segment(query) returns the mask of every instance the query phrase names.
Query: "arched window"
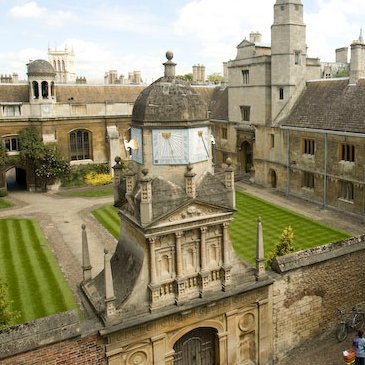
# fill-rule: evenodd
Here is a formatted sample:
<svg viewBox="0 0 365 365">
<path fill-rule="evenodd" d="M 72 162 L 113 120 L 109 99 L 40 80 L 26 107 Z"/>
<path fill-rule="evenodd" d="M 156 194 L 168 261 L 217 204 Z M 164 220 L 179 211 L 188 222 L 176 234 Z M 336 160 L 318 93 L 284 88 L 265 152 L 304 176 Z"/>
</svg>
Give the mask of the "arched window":
<svg viewBox="0 0 365 365">
<path fill-rule="evenodd" d="M 37 98 L 35 99 L 39 98 L 39 88 L 38 83 L 37 81 L 33 81 L 32 83 L 33 93 L 34 98 Z"/>
<path fill-rule="evenodd" d="M 65 71 L 65 63 L 63 59 L 62 62 L 62 71 Z"/>
<path fill-rule="evenodd" d="M 92 135 L 90 131 L 84 130 L 76 130 L 69 133 L 69 140 L 70 160 L 73 161 L 79 160 L 92 159 Z"/>
<path fill-rule="evenodd" d="M 59 59 L 58 62 L 58 71 L 61 71 L 61 64 Z"/>
<path fill-rule="evenodd" d="M 48 83 L 47 81 L 43 81 L 41 84 L 42 93 L 42 97 L 44 98 L 48 98 Z"/>
<path fill-rule="evenodd" d="M 51 85 L 51 96 L 54 97 L 55 95 L 54 83 L 52 80 Z"/>
<path fill-rule="evenodd" d="M 57 70 L 57 65 L 55 59 L 53 62 L 54 69 Z"/>
</svg>

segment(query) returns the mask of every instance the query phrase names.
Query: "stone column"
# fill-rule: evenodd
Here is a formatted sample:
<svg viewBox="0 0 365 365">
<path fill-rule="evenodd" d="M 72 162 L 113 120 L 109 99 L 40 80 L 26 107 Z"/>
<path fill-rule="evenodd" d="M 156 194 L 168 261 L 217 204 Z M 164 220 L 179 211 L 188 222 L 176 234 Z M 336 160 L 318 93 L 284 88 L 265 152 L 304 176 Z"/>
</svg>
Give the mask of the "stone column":
<svg viewBox="0 0 365 365">
<path fill-rule="evenodd" d="M 264 299 L 257 302 L 258 312 L 258 334 L 259 334 L 257 351 L 258 355 L 258 364 L 271 364 L 273 357 L 273 349 L 272 345 L 273 337 L 273 329 L 272 306 L 272 285 L 268 289 L 268 299 Z"/>
<path fill-rule="evenodd" d="M 268 277 L 265 270 L 265 263 L 264 248 L 263 231 L 262 226 L 261 217 L 258 218 L 257 232 L 256 253 L 256 274 L 255 272 L 256 280 L 259 281 L 266 280 Z"/>
<path fill-rule="evenodd" d="M 228 364 L 239 364 L 238 359 L 239 361 L 238 355 L 239 347 L 237 329 L 238 324 L 237 323 L 237 309 L 226 313 L 227 329 L 227 356 Z"/>
<path fill-rule="evenodd" d="M 106 304 L 105 314 L 107 318 L 114 315 L 116 311 L 115 304 L 115 298 L 113 281 L 111 265 L 110 260 L 107 249 L 104 249 L 104 268 L 105 290 L 105 306 Z"/>
<path fill-rule="evenodd" d="M 200 245 L 200 282 L 201 280 L 200 287 L 200 296 L 203 296 L 204 289 L 208 287 L 209 283 L 209 271 L 207 268 L 207 256 L 206 237 L 207 227 L 201 227 L 200 230 L 201 230 Z"/>
<path fill-rule="evenodd" d="M 156 365 L 165 365 L 165 356 L 166 348 L 165 344 L 166 340 L 166 334 L 164 333 L 162 334 L 161 334 L 151 338 L 153 350 L 153 364 Z"/>
<path fill-rule="evenodd" d="M 114 200 L 114 204 L 117 205 L 120 201 L 123 198 L 119 196 L 119 187 L 121 180 L 121 173 L 123 168 L 121 164 L 121 158 L 117 156 L 116 158 L 115 156 L 115 161 L 116 163 L 112 168 L 114 172 L 113 180 Z"/>
<path fill-rule="evenodd" d="M 228 360 L 228 356 L 226 355 L 230 352 L 227 349 L 228 344 L 227 333 L 225 332 L 221 333 L 218 333 L 219 351 L 219 364 L 221 365 L 225 365 L 236 364 L 236 362 L 229 362 Z"/>
<path fill-rule="evenodd" d="M 232 162 L 230 158 L 227 158 L 226 163 L 228 166 L 225 170 L 225 186 L 227 190 L 227 194 L 229 203 L 232 208 L 236 207 L 235 195 L 234 176 L 234 170 L 232 166 Z"/>
<path fill-rule="evenodd" d="M 157 284 L 156 283 L 156 270 L 155 251 L 155 238 L 149 238 L 149 242 L 150 260 L 150 273 L 151 285 Z"/>
<path fill-rule="evenodd" d="M 90 263 L 90 259 L 89 252 L 87 236 L 86 229 L 86 225 L 82 223 L 81 229 L 82 227 L 82 251 L 83 267 L 82 265 L 83 273 L 83 281 L 84 283 L 90 280 L 91 280 L 92 276 L 91 271 L 92 267 Z"/>
<path fill-rule="evenodd" d="M 182 232 L 177 232 L 175 233 L 176 241 L 176 275 L 178 279 L 182 276 L 183 272 L 182 257 L 182 250 L 181 246 Z"/>
<path fill-rule="evenodd" d="M 141 225 L 144 226 L 149 224 L 152 220 L 152 190 L 151 183 L 152 179 L 148 177 L 147 178 L 148 170 L 149 169 L 143 169 L 142 171 L 143 177 L 140 178 L 141 188 L 141 194 L 140 213 Z"/>
<path fill-rule="evenodd" d="M 222 289 L 224 291 L 225 291 L 227 286 L 231 283 L 231 269 L 232 267 L 230 262 L 229 245 L 229 241 L 228 228 L 229 224 L 228 222 L 224 222 L 222 226 L 223 232 L 223 251 L 222 253 L 223 263 L 221 271 Z"/>
<path fill-rule="evenodd" d="M 190 163 L 187 167 L 187 171 L 184 176 L 185 176 L 186 193 L 189 198 L 195 198 L 196 196 L 196 189 L 195 185 L 194 178 L 196 175 L 196 174 L 192 172 L 193 167 Z"/>
</svg>

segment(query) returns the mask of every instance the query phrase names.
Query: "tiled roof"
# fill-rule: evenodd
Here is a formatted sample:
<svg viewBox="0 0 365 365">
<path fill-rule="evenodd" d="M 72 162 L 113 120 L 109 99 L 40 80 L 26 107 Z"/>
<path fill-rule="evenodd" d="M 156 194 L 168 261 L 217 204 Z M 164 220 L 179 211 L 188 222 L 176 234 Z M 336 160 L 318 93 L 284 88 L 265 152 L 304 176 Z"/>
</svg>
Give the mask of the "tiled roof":
<svg viewBox="0 0 365 365">
<path fill-rule="evenodd" d="M 136 99 L 145 86 L 135 85 L 94 85 L 86 84 L 82 85 L 72 84 L 58 84 L 56 87 L 56 98 L 58 102 L 68 103 L 71 98 L 73 103 L 87 103 L 106 102 L 110 103 L 115 102 L 123 102 L 134 103 Z"/>
<path fill-rule="evenodd" d="M 312 81 L 307 83 L 307 87 L 302 95 L 287 118 L 281 122 L 281 125 L 304 128 L 310 128 L 348 132 L 365 133 L 365 80 L 361 80 L 355 85 L 349 85 L 348 79 L 333 80 Z"/>
<path fill-rule="evenodd" d="M 28 102 L 29 100 L 29 93 L 28 84 L 0 84 L 0 101 L 1 103 L 12 102 Z"/>
<path fill-rule="evenodd" d="M 210 119 L 224 120 L 228 121 L 228 89 L 226 86 L 224 89 L 220 88 L 216 88 L 211 100 L 210 107 L 211 112 Z"/>
</svg>

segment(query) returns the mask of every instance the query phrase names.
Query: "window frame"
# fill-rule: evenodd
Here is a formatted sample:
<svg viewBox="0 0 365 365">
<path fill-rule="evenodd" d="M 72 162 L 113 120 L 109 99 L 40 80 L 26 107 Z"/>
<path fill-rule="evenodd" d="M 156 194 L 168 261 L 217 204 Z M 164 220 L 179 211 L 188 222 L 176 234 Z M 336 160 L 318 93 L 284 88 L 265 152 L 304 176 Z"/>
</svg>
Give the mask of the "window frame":
<svg viewBox="0 0 365 365">
<path fill-rule="evenodd" d="M 76 161 L 93 160 L 92 132 L 87 129 L 77 129 L 69 132 L 69 157 L 70 161 Z"/>
<path fill-rule="evenodd" d="M 316 147 L 315 139 L 311 138 L 304 138 L 303 141 L 302 153 L 306 155 L 310 155 L 313 156 L 315 155 Z"/>
<path fill-rule="evenodd" d="M 302 187 L 306 189 L 314 190 L 315 184 L 315 177 L 313 173 L 306 171 L 304 171 L 303 174 Z"/>
<path fill-rule="evenodd" d="M 339 148 L 339 152 L 340 156 L 339 157 L 340 161 L 345 161 L 354 163 L 356 159 L 356 151 L 355 144 L 347 143 L 341 143 Z"/>
<path fill-rule="evenodd" d="M 340 183 L 339 199 L 343 200 L 347 202 L 353 202 L 354 200 L 354 185 L 353 183 L 349 181 L 341 180 Z"/>
<path fill-rule="evenodd" d="M 241 71 L 242 73 L 242 80 L 243 84 L 248 85 L 250 82 L 250 73 L 248 69 L 245 69 Z"/>
<path fill-rule="evenodd" d="M 243 105 L 241 105 L 240 108 L 241 113 L 241 117 L 242 121 L 246 122 L 247 121 L 249 122 L 251 119 L 251 106 Z"/>
</svg>

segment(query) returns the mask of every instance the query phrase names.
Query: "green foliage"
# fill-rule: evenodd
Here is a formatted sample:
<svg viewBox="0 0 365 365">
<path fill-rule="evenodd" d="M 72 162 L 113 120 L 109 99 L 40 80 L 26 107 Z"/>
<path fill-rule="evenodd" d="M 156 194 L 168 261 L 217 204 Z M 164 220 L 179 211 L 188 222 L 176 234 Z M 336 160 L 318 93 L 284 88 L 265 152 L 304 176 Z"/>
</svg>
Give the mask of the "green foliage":
<svg viewBox="0 0 365 365">
<path fill-rule="evenodd" d="M 295 252 L 294 241 L 294 234 L 291 226 L 290 225 L 286 227 L 285 227 L 278 241 L 276 242 L 274 246 L 274 250 L 269 253 L 266 260 L 266 265 L 267 267 L 271 267 L 273 260 L 278 256 L 283 256 L 290 253 Z"/>
<path fill-rule="evenodd" d="M 207 80 L 211 83 L 216 84 L 220 84 L 224 79 L 224 77 L 219 73 L 214 73 L 209 75 L 208 74 Z"/>
<path fill-rule="evenodd" d="M 66 177 L 69 173 L 69 165 L 67 160 L 62 156 L 55 143 L 44 144 L 36 129 L 32 127 L 29 127 L 22 130 L 19 135 L 20 158 L 24 164 L 30 166 L 33 172 L 35 177 L 38 177 L 43 189 L 46 190 L 47 185 L 54 182 L 57 178 Z"/>
<path fill-rule="evenodd" d="M 101 174 L 109 174 L 109 169 L 107 164 L 85 164 L 80 165 L 71 166 L 69 175 L 61 179 L 62 187 L 76 187 L 80 186 L 85 185 L 84 179 L 86 175 L 90 173 Z"/>
<path fill-rule="evenodd" d="M 337 78 L 344 77 L 349 77 L 349 69 L 343 68 L 341 69 L 339 69 L 338 72 L 337 72 L 335 77 L 339 77 Z"/>
<path fill-rule="evenodd" d="M 0 169 L 4 167 L 9 161 L 9 158 L 4 145 L 0 141 Z"/>
<path fill-rule="evenodd" d="M 193 79 L 193 74 L 191 73 L 187 73 L 189 74 L 181 75 L 177 75 L 176 77 L 183 80 L 191 82 Z"/>
<path fill-rule="evenodd" d="M 91 173 L 86 174 L 84 178 L 84 180 L 88 186 L 89 185 L 95 186 L 106 185 L 112 183 L 112 175 L 110 174 L 100 174 L 93 172 L 89 172 Z"/>
<path fill-rule="evenodd" d="M 41 158 L 37 162 L 37 166 L 35 169 L 35 174 L 40 178 L 42 185 L 45 189 L 48 184 L 54 182 L 58 178 L 65 177 L 69 175 L 70 169 L 68 161 L 65 159 L 59 151 L 56 144 L 52 143 L 53 144 L 47 144 L 43 146 L 43 154 Z"/>
<path fill-rule="evenodd" d="M 11 302 L 8 296 L 8 286 L 0 277 L 0 329 L 8 326 L 13 323 L 20 317 L 20 313 L 19 313 L 10 309 Z"/>
</svg>

